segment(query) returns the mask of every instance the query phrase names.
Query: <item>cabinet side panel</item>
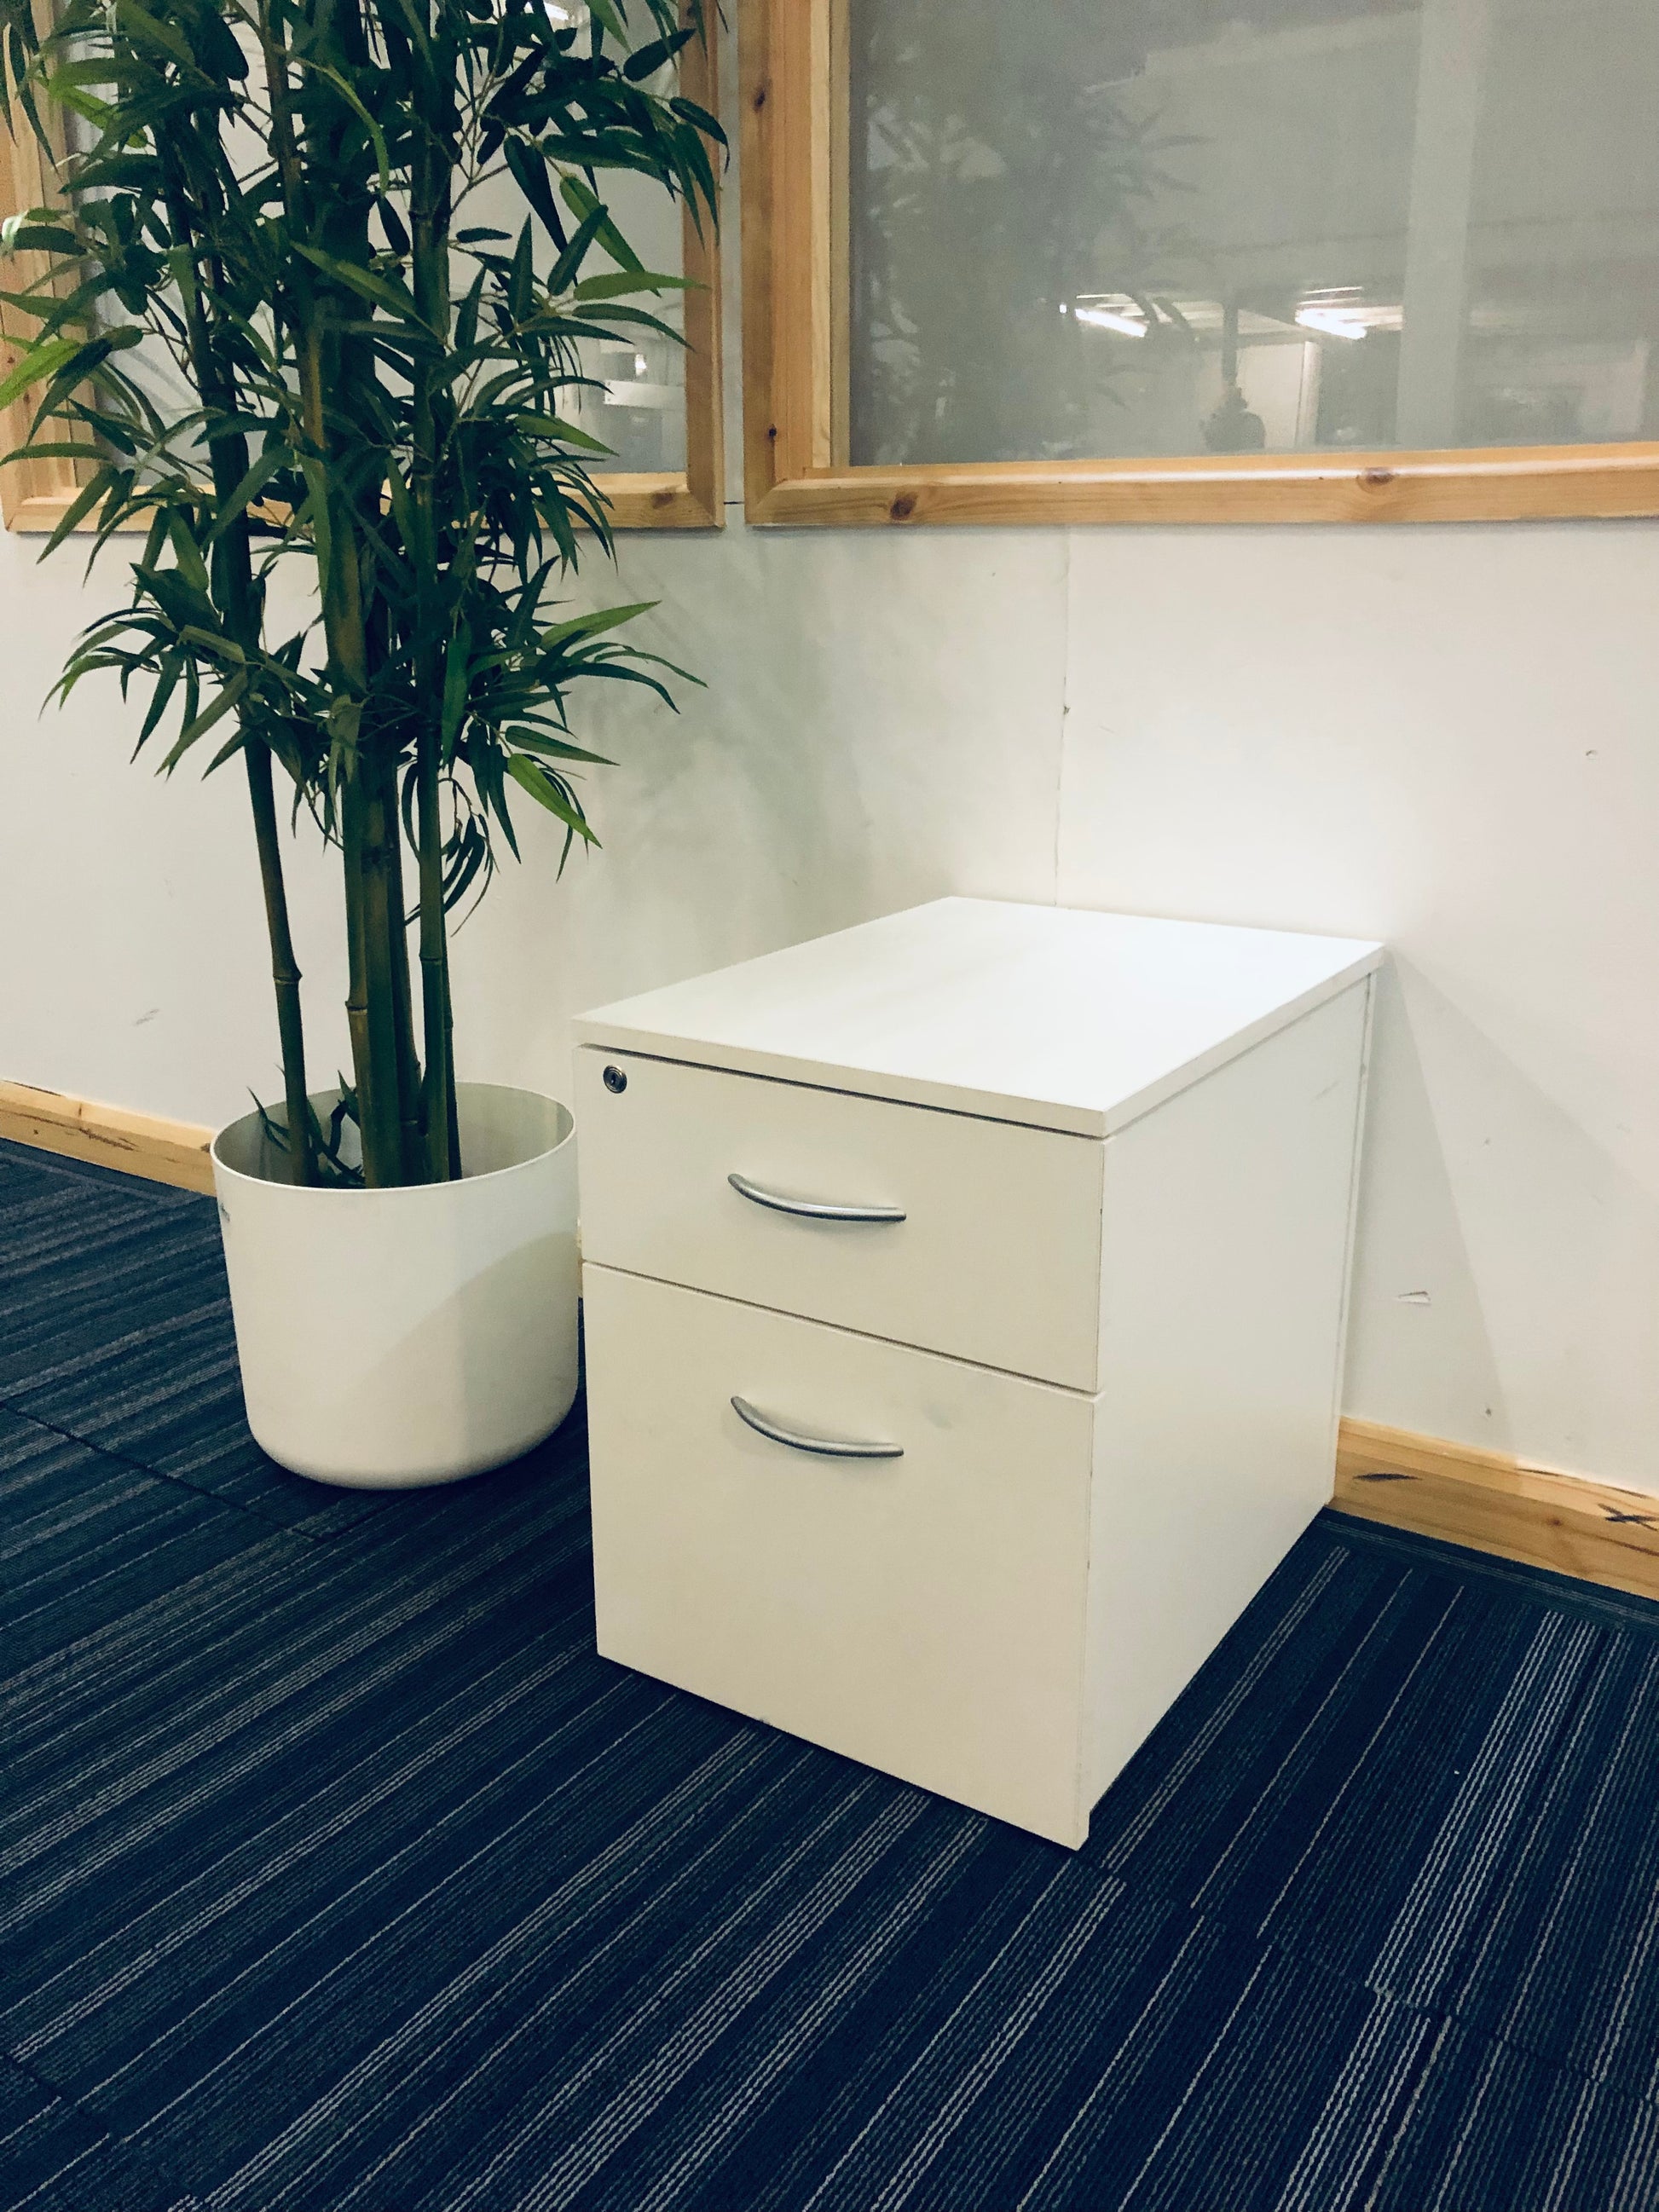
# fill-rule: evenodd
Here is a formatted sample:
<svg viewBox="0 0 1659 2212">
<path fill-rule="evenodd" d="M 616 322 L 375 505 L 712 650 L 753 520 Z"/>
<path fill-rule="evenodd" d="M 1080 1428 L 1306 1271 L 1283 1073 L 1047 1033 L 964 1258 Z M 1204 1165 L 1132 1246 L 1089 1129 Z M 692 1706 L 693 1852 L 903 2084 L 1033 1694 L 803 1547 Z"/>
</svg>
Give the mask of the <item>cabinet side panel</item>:
<svg viewBox="0 0 1659 2212">
<path fill-rule="evenodd" d="M 1332 1407 L 1340 1357 L 1369 987 L 1363 982 L 1136 1122 L 1106 1145 L 1100 1418 L 1097 1431 L 1084 1748 L 1085 1805 L 1093 1805 L 1332 1493 Z"/>
</svg>

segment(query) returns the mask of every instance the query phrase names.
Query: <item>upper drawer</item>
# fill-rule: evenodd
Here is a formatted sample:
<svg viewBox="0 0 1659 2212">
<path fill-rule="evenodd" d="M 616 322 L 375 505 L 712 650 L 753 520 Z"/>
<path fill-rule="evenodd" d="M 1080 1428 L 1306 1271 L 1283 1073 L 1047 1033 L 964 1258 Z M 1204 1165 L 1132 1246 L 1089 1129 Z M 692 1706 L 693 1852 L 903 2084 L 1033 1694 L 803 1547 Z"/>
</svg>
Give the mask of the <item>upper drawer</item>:
<svg viewBox="0 0 1659 2212">
<path fill-rule="evenodd" d="M 1097 1140 L 586 1046 L 576 1054 L 583 1254 L 594 1261 L 1085 1390 L 1097 1388 L 1103 1145 Z M 846 1219 L 784 1210 L 733 1188 L 732 1175 L 775 1201 L 898 1212 L 902 1219 Z M 606 1067 L 626 1079 L 620 1091 L 604 1082 Z"/>
</svg>

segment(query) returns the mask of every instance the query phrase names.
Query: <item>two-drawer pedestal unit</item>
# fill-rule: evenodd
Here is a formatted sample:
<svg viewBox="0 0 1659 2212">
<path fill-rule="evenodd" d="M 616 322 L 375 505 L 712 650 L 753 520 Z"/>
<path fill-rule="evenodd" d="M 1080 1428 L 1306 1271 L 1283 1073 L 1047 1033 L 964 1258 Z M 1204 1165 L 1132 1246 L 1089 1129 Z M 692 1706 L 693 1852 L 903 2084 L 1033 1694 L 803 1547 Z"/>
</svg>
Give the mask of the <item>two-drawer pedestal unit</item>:
<svg viewBox="0 0 1659 2212">
<path fill-rule="evenodd" d="M 1375 946 L 1349 940 L 951 898 L 598 1011 L 580 1021 L 577 1087 L 599 1647 L 604 1655 L 1069 1845 L 1084 1840 L 1092 1806 L 1322 1504 L 1331 1486 Z"/>
</svg>

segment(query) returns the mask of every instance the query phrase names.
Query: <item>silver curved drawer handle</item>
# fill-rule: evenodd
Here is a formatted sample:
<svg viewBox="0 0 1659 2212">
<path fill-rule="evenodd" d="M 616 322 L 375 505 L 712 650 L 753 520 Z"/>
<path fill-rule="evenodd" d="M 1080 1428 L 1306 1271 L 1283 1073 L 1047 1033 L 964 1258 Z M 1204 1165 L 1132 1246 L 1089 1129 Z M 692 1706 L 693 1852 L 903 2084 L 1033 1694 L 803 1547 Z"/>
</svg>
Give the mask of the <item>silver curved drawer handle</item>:
<svg viewBox="0 0 1659 2212">
<path fill-rule="evenodd" d="M 820 1456 L 866 1460 L 894 1459 L 902 1455 L 903 1448 L 899 1444 L 884 1442 L 843 1440 L 813 1437 L 787 1428 L 763 1415 L 742 1396 L 734 1395 L 730 1401 L 734 1411 L 749 1427 L 767 1438 L 796 1450 Z"/>
<path fill-rule="evenodd" d="M 902 1223 L 907 1218 L 904 1209 L 890 1206 L 848 1205 L 805 1200 L 763 1189 L 737 1172 L 728 1174 L 728 1182 L 740 1195 L 759 1205 L 789 1215 L 834 1222 L 883 1224 Z"/>
</svg>

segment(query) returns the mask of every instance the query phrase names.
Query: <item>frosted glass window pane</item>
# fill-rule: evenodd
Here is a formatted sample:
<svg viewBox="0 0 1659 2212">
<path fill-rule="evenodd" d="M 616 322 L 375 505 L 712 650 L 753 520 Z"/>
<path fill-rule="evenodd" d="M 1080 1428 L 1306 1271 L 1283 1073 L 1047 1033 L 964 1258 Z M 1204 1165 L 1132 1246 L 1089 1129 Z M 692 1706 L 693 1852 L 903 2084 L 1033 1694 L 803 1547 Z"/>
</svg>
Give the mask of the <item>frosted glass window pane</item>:
<svg viewBox="0 0 1659 2212">
<path fill-rule="evenodd" d="M 1659 4 L 1649 0 L 849 0 L 848 457 L 855 464 L 1547 444 L 1659 438 Z"/>
<path fill-rule="evenodd" d="M 595 471 L 684 472 L 686 466 L 685 355 L 684 346 L 649 331 L 636 331 L 628 341 L 582 346 L 582 368 L 604 387 L 586 389 L 571 413 L 575 423 L 611 447 L 612 458 L 592 461 Z M 648 270 L 672 276 L 684 275 L 682 206 L 653 179 L 623 172 L 605 172 L 598 185 L 623 234 Z M 645 311 L 676 331 L 684 331 L 683 292 L 630 295 L 623 304 Z M 599 253 L 586 273 L 595 273 L 608 264 Z"/>
<path fill-rule="evenodd" d="M 581 341 L 578 368 L 593 383 L 574 392 L 562 410 L 571 421 L 611 448 L 609 456 L 582 456 L 593 472 L 684 472 L 687 465 L 685 356 L 684 344 L 638 328 L 623 342 Z M 594 181 L 623 235 L 647 270 L 672 276 L 684 275 L 683 205 L 653 179 L 623 170 L 599 172 Z M 516 237 L 529 210 L 516 185 L 499 162 L 489 179 L 469 196 L 456 227 L 488 224 Z M 684 331 L 684 294 L 672 291 L 629 295 L 621 305 L 644 311 L 676 332 Z M 556 251 L 538 221 L 533 227 L 535 263 L 544 275 Z M 583 264 L 583 276 L 598 276 L 616 265 L 596 243 Z M 470 280 L 471 270 L 458 255 L 453 279 L 457 292 Z M 672 92 L 672 71 L 665 71 L 650 83 L 653 91 Z M 571 20 L 568 4 L 555 20 Z"/>
</svg>

